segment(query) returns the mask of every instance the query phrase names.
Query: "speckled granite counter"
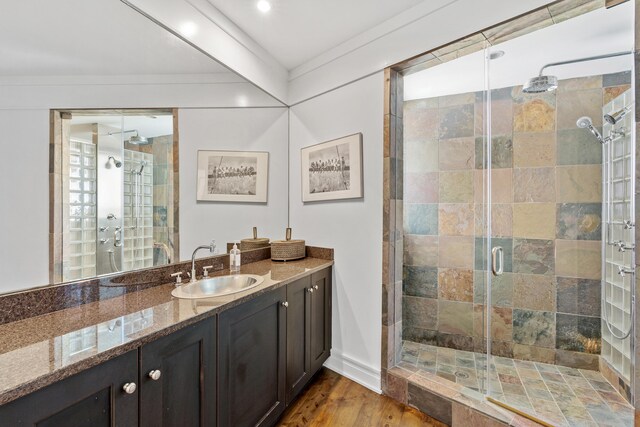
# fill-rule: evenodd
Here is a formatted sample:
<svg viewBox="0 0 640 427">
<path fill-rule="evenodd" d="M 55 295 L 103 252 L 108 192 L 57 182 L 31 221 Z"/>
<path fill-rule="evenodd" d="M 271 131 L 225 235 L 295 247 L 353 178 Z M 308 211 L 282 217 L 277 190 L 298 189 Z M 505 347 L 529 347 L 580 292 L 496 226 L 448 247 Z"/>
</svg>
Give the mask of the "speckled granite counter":
<svg viewBox="0 0 640 427">
<path fill-rule="evenodd" d="M 112 298 L 0 325 L 0 405 L 16 399 L 158 338 L 244 302 L 256 296 L 333 265 L 333 260 L 306 258 L 302 260 L 282 263 L 263 260 L 242 266 L 241 273 L 264 276 L 264 283 L 248 291 L 221 297 L 193 300 L 179 299 L 171 296 L 174 284 L 165 284 Z M 221 270 L 211 276 L 229 275 L 229 270 Z"/>
</svg>

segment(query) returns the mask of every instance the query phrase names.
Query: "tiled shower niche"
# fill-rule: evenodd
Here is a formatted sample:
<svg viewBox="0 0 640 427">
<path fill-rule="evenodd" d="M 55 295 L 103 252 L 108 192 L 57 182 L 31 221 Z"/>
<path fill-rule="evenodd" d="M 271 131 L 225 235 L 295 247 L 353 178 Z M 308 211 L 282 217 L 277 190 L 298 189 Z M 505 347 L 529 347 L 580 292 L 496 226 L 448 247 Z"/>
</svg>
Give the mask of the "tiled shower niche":
<svg viewBox="0 0 640 427">
<path fill-rule="evenodd" d="M 601 349 L 601 181 L 602 147 L 587 130 L 576 128 L 576 119 L 586 115 L 592 117 L 596 127 L 602 130 L 602 107 L 630 88 L 630 72 L 560 81 L 558 91 L 535 95 L 523 94 L 520 86 L 491 91 L 492 175 L 492 244 L 502 246 L 505 252 L 505 274 L 494 279 L 492 284 L 490 333 L 492 353 L 506 357 L 596 370 Z M 404 230 L 402 340 L 478 352 L 486 351 L 485 315 L 486 301 L 484 276 L 483 178 L 484 110 L 483 93 L 464 93 L 441 97 L 405 101 L 403 110 L 404 142 L 403 202 Z"/>
</svg>

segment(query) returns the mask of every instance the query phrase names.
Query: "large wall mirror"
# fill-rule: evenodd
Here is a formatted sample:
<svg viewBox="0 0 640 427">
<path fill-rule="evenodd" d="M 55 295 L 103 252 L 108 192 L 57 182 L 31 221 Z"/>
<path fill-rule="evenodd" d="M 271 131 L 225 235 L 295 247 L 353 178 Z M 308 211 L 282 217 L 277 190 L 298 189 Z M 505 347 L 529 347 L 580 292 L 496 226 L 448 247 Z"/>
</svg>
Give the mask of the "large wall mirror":
<svg viewBox="0 0 640 427">
<path fill-rule="evenodd" d="M 226 251 L 226 243 L 252 236 L 252 227 L 257 226 L 262 237 L 281 238 L 287 225 L 288 114 L 286 106 L 120 1 L 76 0 L 54 3 L 25 0 L 17 3 L 11 15 L 0 15 L 0 125 L 3 130 L 0 145 L 5 162 L 0 171 L 0 223 L 5 224 L 4 243 L 0 249 L 0 269 L 3 273 L 0 294 L 36 287 L 188 260 L 194 248 L 215 239 L 220 252 Z M 268 201 L 259 203 L 207 202 L 197 201 L 197 154 L 199 150 L 269 152 Z"/>
</svg>

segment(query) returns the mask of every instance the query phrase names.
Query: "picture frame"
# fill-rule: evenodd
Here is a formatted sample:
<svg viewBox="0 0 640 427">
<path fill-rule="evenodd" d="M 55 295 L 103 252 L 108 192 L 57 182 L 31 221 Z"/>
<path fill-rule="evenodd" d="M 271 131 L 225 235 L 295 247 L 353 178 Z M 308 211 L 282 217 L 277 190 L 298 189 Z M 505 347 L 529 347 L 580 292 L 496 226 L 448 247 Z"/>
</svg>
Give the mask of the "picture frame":
<svg viewBox="0 0 640 427">
<path fill-rule="evenodd" d="M 266 203 L 268 190 L 268 180 L 269 152 L 230 151 L 218 150 L 199 150 L 197 154 L 197 201 L 232 202 Z"/>
<path fill-rule="evenodd" d="M 307 147 L 301 149 L 302 199 L 303 203 L 310 202 L 363 198 L 362 133 L 357 133 Z"/>
</svg>

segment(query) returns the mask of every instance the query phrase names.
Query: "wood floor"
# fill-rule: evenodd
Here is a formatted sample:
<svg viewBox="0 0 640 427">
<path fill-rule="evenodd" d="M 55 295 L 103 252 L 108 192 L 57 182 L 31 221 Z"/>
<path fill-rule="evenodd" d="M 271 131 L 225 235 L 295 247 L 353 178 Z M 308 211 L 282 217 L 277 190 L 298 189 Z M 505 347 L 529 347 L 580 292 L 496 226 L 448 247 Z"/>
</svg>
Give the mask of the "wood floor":
<svg viewBox="0 0 640 427">
<path fill-rule="evenodd" d="M 386 396 L 380 395 L 326 368 L 322 368 L 316 377 L 286 411 L 277 425 L 282 427 L 305 426 L 356 426 L 360 427 L 377 426 L 391 427 L 396 426 L 408 427 L 415 426 L 428 426 L 441 427 L 445 425 L 427 416 L 421 412 L 397 402 Z"/>
</svg>

